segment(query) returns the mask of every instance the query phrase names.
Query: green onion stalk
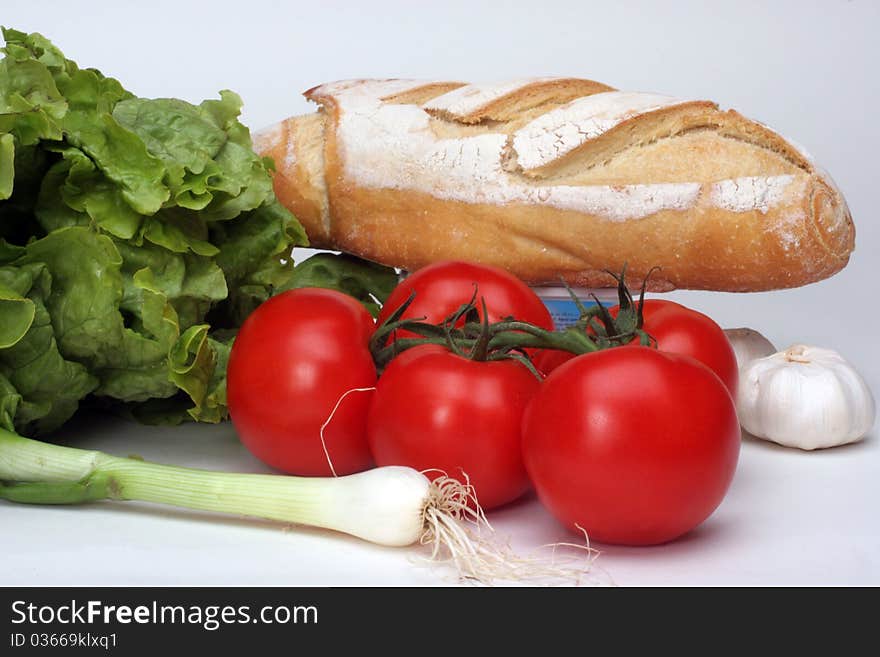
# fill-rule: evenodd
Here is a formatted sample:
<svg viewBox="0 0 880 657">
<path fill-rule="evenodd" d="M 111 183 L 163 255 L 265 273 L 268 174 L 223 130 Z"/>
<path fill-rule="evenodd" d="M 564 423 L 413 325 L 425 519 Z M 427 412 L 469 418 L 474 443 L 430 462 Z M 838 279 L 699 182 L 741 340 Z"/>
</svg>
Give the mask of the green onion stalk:
<svg viewBox="0 0 880 657">
<path fill-rule="evenodd" d="M 102 500 L 137 500 L 183 508 L 266 519 L 335 530 L 381 545 L 398 547 L 420 544 L 429 547 L 429 561 L 447 561 L 462 580 L 490 584 L 500 580 L 581 583 L 590 572 L 594 551 L 587 545 L 562 544 L 551 546 L 551 558 L 517 556 L 504 544 L 496 542 L 471 486 L 444 475 L 433 479 L 409 467 L 388 466 L 340 477 L 307 477 L 219 472 L 157 464 L 134 458 L 120 458 L 100 452 L 43 443 L 0 429 L 0 498 L 19 503 L 50 505 L 78 504 Z M 586 560 L 561 557 L 559 546 L 574 547 Z"/>
<path fill-rule="evenodd" d="M 0 498 L 19 503 L 57 505 L 78 504 L 103 500 L 138 500 L 184 508 L 247 516 L 337 530 L 380 544 L 394 546 L 409 545 L 421 539 L 426 529 L 426 520 L 442 496 L 424 475 L 410 468 L 385 467 L 343 477 L 323 478 L 219 472 L 158 464 L 134 458 L 115 457 L 102 452 L 55 445 L 31 439 L 0 429 Z"/>
</svg>

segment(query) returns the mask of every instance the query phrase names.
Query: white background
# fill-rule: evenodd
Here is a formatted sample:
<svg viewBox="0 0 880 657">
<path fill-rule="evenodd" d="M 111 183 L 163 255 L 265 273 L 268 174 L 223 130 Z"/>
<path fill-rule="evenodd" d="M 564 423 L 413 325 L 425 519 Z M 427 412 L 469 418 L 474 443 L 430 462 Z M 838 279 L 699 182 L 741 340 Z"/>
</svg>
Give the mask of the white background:
<svg viewBox="0 0 880 657">
<path fill-rule="evenodd" d="M 880 390 L 876 296 L 880 239 L 876 210 L 878 131 L 877 124 L 880 3 L 865 0 L 814 2 L 496 2 L 195 2 L 68 2 L 3 0 L 0 23 L 45 34 L 82 65 L 99 68 L 141 96 L 176 96 L 196 102 L 229 87 L 245 99 L 244 121 L 254 129 L 310 109 L 298 93 L 318 83 L 349 77 L 416 77 L 481 81 L 551 74 L 588 77 L 622 88 L 710 99 L 766 122 L 803 145 L 830 171 L 847 197 L 857 228 L 857 249 L 848 267 L 832 279 L 800 289 L 758 294 L 676 292 L 673 296 L 710 314 L 725 326 L 752 326 L 782 347 L 801 341 L 838 349 L 860 369 L 874 391 Z M 0 505 L 0 584 L 443 584 L 441 572 L 412 563 L 419 551 L 382 549 L 320 531 L 285 531 L 269 523 L 217 518 L 138 505 L 106 504 L 88 508 L 54 509 Z M 806 454 L 747 439 L 731 492 L 714 516 L 691 535 L 665 547 L 633 549 L 600 546 L 604 578 L 620 584 L 880 584 L 880 515 L 877 511 L 880 447 L 876 430 L 860 445 Z M 174 463 L 250 471 L 262 470 L 239 446 L 230 427 L 145 428 L 96 417 L 80 417 L 63 433 L 73 444 Z M 497 529 L 522 550 L 568 537 L 532 498 L 490 515 Z"/>
</svg>

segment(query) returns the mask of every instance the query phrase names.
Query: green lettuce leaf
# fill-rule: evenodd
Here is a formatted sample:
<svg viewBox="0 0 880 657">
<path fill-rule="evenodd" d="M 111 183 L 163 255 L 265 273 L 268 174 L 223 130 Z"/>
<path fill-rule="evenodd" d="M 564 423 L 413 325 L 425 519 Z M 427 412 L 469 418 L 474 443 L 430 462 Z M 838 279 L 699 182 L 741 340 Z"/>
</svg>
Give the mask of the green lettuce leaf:
<svg viewBox="0 0 880 657">
<path fill-rule="evenodd" d="M 378 315 L 380 308 L 398 282 L 398 275 L 394 269 L 370 262 L 345 254 L 318 253 L 297 265 L 290 280 L 280 290 L 307 287 L 321 287 L 333 289 L 343 292 L 361 301 L 374 317 Z"/>
<path fill-rule="evenodd" d="M 290 256 L 290 244 L 306 244 L 307 240 L 301 225 L 287 221 L 288 213 L 273 197 L 272 201 L 238 219 L 215 223 L 212 227 L 212 242 L 218 245 L 220 249 L 216 259 L 217 263 L 225 273 L 230 291 L 227 303 L 214 314 L 214 321 L 224 327 L 239 326 L 256 307 L 274 293 L 287 287 L 294 270 L 294 264 Z"/>
<path fill-rule="evenodd" d="M 13 384 L 0 372 L 0 427 L 11 431 L 15 430 L 16 423 L 15 420 L 18 413 L 18 407 L 21 401 L 21 396 Z"/>
<path fill-rule="evenodd" d="M 44 139 L 62 139 L 62 131 L 57 121 L 67 113 L 68 106 L 66 100 L 56 86 L 52 71 L 39 57 L 43 57 L 49 62 L 57 62 L 50 43 L 48 47 L 43 37 L 4 28 L 3 35 L 7 43 L 3 51 L 6 56 L 0 63 L 0 132 L 12 133 L 22 145 L 33 145 Z"/>
<path fill-rule="evenodd" d="M 0 426 L 26 435 L 51 431 L 69 418 L 85 398 L 144 420 L 172 423 L 187 419 L 215 422 L 226 418 L 225 369 L 235 330 L 254 308 L 278 291 L 304 285 L 326 285 L 355 295 L 372 308 L 388 293 L 394 272 L 353 259 L 327 256 L 294 268 L 290 250 L 308 243 L 301 225 L 273 196 L 272 163 L 253 152 L 249 130 L 238 120 L 243 101 L 230 90 L 196 105 L 178 99 L 140 99 L 96 69 L 79 67 L 43 36 L 3 28 L 6 44 L 0 62 L 0 415 Z"/>
<path fill-rule="evenodd" d="M 15 152 L 14 137 L 10 133 L 0 134 L 0 201 L 11 197 L 13 189 L 15 166 L 14 168 Z"/>
<path fill-rule="evenodd" d="M 197 421 L 218 422 L 226 417 L 225 371 L 231 347 L 231 340 L 223 342 L 210 338 L 208 334 L 210 326 L 206 325 L 192 326 L 185 332 L 170 353 L 172 379 L 178 387 L 186 392 L 195 405 L 187 411 Z"/>
<path fill-rule="evenodd" d="M 51 295 L 51 278 L 44 264 L 36 263 L 15 266 L 0 267 L 0 288 L 6 291 L 4 295 L 17 297 L 19 305 L 18 330 L 7 332 L 0 346 L 0 425 L 7 429 L 36 433 L 51 431 L 70 418 L 77 408 L 79 401 L 96 388 L 98 380 L 82 365 L 64 358 L 60 353 L 46 303 Z M 29 317 L 29 324 L 25 332 L 21 331 Z"/>
<path fill-rule="evenodd" d="M 22 296 L 11 287 L 7 286 L 0 282 L 0 317 L 4 320 L 0 324 L 0 349 L 8 348 L 22 339 L 33 323 L 35 312 L 34 302 Z M 0 272 L 0 281 L 5 277 Z"/>
</svg>

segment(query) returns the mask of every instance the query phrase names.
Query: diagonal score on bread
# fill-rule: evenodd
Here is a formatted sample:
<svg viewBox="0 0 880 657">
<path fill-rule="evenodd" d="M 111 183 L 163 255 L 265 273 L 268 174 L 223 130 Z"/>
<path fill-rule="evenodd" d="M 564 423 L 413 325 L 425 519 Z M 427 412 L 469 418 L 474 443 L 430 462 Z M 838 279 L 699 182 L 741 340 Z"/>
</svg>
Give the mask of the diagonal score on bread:
<svg viewBox="0 0 880 657">
<path fill-rule="evenodd" d="M 276 161 L 275 193 L 300 218 L 315 246 L 340 249 L 395 266 L 414 269 L 439 259 L 460 258 L 501 265 L 531 283 L 557 283 L 561 277 L 573 284 L 599 288 L 613 282 L 603 270 L 619 270 L 626 261 L 635 280 L 657 264 L 663 269 L 651 278 L 653 289 L 691 288 L 743 291 L 794 287 L 827 277 L 844 267 L 853 248 L 854 230 L 845 202 L 831 180 L 802 151 L 765 126 L 707 101 L 681 100 L 655 94 L 620 92 L 598 82 L 568 78 L 538 78 L 486 85 L 408 80 L 353 80 L 318 86 L 305 94 L 321 106 L 317 114 L 289 119 L 256 137 L 256 148 Z"/>
<path fill-rule="evenodd" d="M 537 108 L 563 104 L 578 98 L 602 92 L 613 91 L 612 87 L 590 80 L 571 78 L 536 78 L 527 81 L 519 80 L 480 85 L 457 85 L 443 94 L 426 99 L 422 104 L 422 108 L 433 116 L 466 124 L 473 124 L 488 120 L 495 121 L 519 121 L 527 111 Z"/>
</svg>

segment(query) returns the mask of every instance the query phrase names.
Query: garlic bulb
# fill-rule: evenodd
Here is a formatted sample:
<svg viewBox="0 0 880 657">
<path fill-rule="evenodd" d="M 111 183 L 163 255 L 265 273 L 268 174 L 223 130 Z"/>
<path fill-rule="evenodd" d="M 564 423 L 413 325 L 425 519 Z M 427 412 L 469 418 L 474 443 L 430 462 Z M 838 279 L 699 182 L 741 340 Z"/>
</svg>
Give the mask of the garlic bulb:
<svg viewBox="0 0 880 657">
<path fill-rule="evenodd" d="M 834 351 L 813 346 L 795 345 L 786 350 L 753 361 L 740 371 L 740 383 L 737 402 L 738 415 L 743 428 L 756 437 L 807 450 L 837 446 L 859 440 L 871 429 L 875 416 L 875 403 L 871 392 L 863 379 L 847 361 Z"/>
<path fill-rule="evenodd" d="M 776 347 L 764 336 L 759 332 L 749 328 L 723 329 L 732 346 L 735 354 L 738 366 L 740 370 L 756 359 L 770 355 L 777 351 Z"/>
</svg>

